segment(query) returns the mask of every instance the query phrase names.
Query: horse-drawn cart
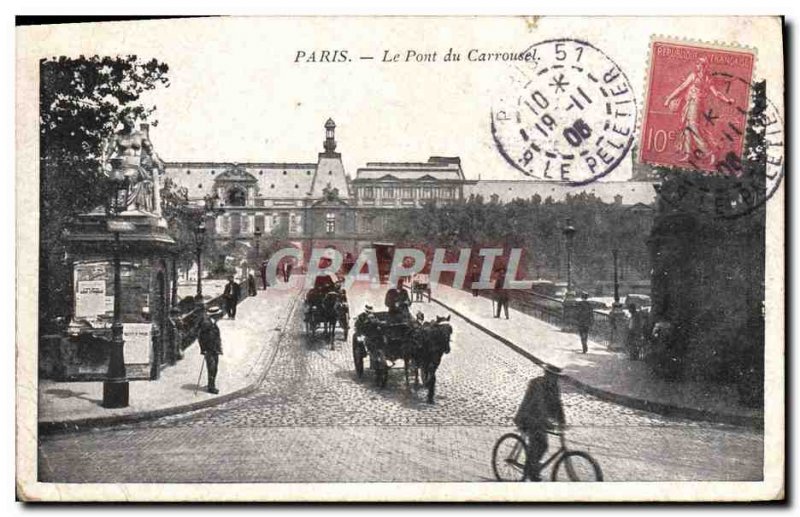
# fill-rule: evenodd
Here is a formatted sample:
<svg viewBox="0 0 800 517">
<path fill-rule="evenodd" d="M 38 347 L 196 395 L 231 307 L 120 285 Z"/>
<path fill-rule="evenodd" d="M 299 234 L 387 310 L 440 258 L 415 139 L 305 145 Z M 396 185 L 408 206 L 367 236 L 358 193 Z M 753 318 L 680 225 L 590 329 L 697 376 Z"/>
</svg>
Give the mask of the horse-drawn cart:
<svg viewBox="0 0 800 517">
<path fill-rule="evenodd" d="M 417 369 L 421 370 L 423 383 L 428 387 L 428 402 L 433 403 L 435 384 L 435 373 L 440 363 L 442 355 L 450 351 L 450 337 L 452 330 L 448 322 L 450 318 L 437 318 L 436 322 L 422 323 L 403 317 L 402 313 L 378 312 L 365 311 L 356 318 L 352 342 L 355 370 L 358 377 L 364 377 L 364 359 L 368 357 L 370 369 L 374 371 L 376 385 L 381 388 L 386 387 L 389 372 L 399 360 L 403 360 L 406 384 L 409 385 L 409 374 L 412 370 L 416 378 Z"/>
<path fill-rule="evenodd" d="M 346 293 L 338 284 L 331 281 L 319 282 L 307 293 L 305 301 L 304 319 L 307 335 L 313 338 L 316 334 L 317 329 L 321 324 L 324 336 L 328 337 L 333 348 L 336 325 L 340 325 L 344 333 L 344 338 L 346 342 L 349 328 L 349 310 Z"/>
<path fill-rule="evenodd" d="M 422 301 L 426 296 L 429 303 L 431 300 L 431 286 L 429 276 L 424 274 L 418 274 L 413 277 L 411 287 L 413 301 Z"/>
<path fill-rule="evenodd" d="M 393 322 L 389 312 L 364 313 L 357 318 L 352 342 L 353 346 L 353 355 L 356 372 L 359 378 L 363 376 L 364 368 L 364 358 L 369 357 L 369 366 L 375 373 L 376 384 L 380 387 L 384 387 L 387 382 L 389 369 L 393 367 L 396 362 L 402 359 L 404 363 L 408 362 L 412 338 L 414 330 L 410 323 L 403 321 Z M 409 364 L 404 364 L 404 369 L 408 368 Z"/>
</svg>

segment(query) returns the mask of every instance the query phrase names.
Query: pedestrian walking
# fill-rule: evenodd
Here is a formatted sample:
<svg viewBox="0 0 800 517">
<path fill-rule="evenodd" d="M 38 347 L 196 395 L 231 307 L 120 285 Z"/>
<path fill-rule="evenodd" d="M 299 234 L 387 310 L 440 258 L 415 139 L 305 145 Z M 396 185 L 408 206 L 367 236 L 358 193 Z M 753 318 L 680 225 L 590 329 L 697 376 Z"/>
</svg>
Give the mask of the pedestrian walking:
<svg viewBox="0 0 800 517">
<path fill-rule="evenodd" d="M 224 289 L 223 296 L 225 303 L 225 309 L 229 318 L 234 320 L 236 316 L 237 305 L 241 294 L 241 289 L 240 285 L 236 283 L 233 276 L 231 274 Z"/>
<path fill-rule="evenodd" d="M 588 301 L 588 292 L 581 292 L 581 299 L 577 304 L 577 325 L 582 347 L 582 351 L 585 355 L 588 351 L 588 335 L 593 322 L 593 307 Z"/>
<path fill-rule="evenodd" d="M 253 274 L 251 272 L 248 276 L 248 295 L 251 296 L 256 296 L 257 294 L 257 287 L 256 280 Z"/>
<path fill-rule="evenodd" d="M 472 289 L 472 293 L 474 297 L 478 297 L 479 293 L 478 289 L 474 288 L 473 285 L 479 281 L 480 275 L 477 264 L 473 264 L 469 275 L 470 287 Z"/>
<path fill-rule="evenodd" d="M 500 267 L 497 271 L 496 281 L 494 289 L 495 290 L 496 308 L 495 318 L 500 318 L 501 310 L 504 311 L 505 317 L 508 321 L 509 317 L 509 296 L 508 291 L 505 287 L 506 271 L 504 267 Z"/>
<path fill-rule="evenodd" d="M 630 361 L 631 360 L 637 360 L 641 358 L 641 353 L 643 346 L 643 324 L 641 311 L 638 311 L 636 305 L 633 303 L 628 303 L 628 311 L 630 315 L 629 325 L 627 339 L 627 348 Z"/>
<path fill-rule="evenodd" d="M 262 285 L 262 290 L 266 290 L 267 288 L 268 283 L 267 276 L 267 261 L 263 261 L 261 264 L 260 268 L 260 272 Z"/>
<path fill-rule="evenodd" d="M 290 279 L 293 267 L 292 263 L 288 262 L 285 267 L 284 280 L 284 281 L 288 283 Z"/>
<path fill-rule="evenodd" d="M 172 307 L 169 311 L 167 333 L 168 331 L 168 347 L 167 360 L 170 365 L 174 365 L 177 361 L 183 357 L 181 345 L 183 338 L 183 324 L 180 310 L 176 307 Z"/>
<path fill-rule="evenodd" d="M 208 377 L 207 392 L 218 395 L 219 391 L 216 386 L 216 378 L 218 370 L 219 356 L 222 355 L 222 348 L 220 332 L 216 321 L 222 316 L 222 312 L 219 308 L 213 307 L 204 312 L 203 318 L 201 321 L 198 336 L 198 342 L 200 347 L 201 353 L 204 357 Z"/>
<path fill-rule="evenodd" d="M 284 281 L 285 283 L 286 279 L 286 264 L 284 261 L 280 261 L 278 265 L 278 269 L 277 273 L 280 279 Z"/>
</svg>

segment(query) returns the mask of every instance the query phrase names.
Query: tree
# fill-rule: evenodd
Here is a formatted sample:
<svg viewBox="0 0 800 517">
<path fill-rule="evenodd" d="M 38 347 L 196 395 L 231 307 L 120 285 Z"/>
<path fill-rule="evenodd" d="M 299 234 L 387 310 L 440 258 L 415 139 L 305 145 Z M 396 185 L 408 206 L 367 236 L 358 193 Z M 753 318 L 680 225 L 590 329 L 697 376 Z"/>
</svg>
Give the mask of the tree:
<svg viewBox="0 0 800 517">
<path fill-rule="evenodd" d="M 40 220 L 40 329 L 45 332 L 50 321 L 57 316 L 66 316 L 69 312 L 69 269 L 64 260 L 66 250 L 64 245 L 62 231 L 73 217 L 106 203 L 110 193 L 100 170 L 101 149 L 105 139 L 113 133 L 123 111 L 127 110 L 143 120 L 148 120 L 156 109 L 141 102 L 141 94 L 162 85 L 168 86 L 168 66 L 155 60 L 143 61 L 133 55 L 119 57 L 81 56 L 77 58 L 62 57 L 43 59 L 40 63 Z"/>
</svg>

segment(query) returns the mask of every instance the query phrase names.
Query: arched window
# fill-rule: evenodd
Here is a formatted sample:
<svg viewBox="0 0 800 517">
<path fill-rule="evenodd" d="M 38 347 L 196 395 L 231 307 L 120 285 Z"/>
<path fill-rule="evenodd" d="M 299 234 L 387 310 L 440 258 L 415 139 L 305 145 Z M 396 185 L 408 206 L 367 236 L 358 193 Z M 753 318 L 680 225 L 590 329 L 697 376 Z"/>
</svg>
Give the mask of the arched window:
<svg viewBox="0 0 800 517">
<path fill-rule="evenodd" d="M 246 191 L 238 186 L 230 188 L 226 197 L 227 205 L 230 206 L 245 206 L 247 198 Z"/>
</svg>

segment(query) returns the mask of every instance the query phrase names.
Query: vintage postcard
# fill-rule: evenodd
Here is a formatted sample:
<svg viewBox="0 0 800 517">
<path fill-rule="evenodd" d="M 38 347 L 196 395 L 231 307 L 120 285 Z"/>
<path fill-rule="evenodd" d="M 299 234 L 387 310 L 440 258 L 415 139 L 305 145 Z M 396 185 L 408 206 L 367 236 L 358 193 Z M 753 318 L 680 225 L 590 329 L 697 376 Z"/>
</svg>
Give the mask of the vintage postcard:
<svg viewBox="0 0 800 517">
<path fill-rule="evenodd" d="M 219 17 L 25 26 L 16 28 L 17 142 L 17 294 L 17 497 L 27 501 L 755 501 L 784 499 L 784 21 L 778 17 L 528 17 Z"/>
</svg>

